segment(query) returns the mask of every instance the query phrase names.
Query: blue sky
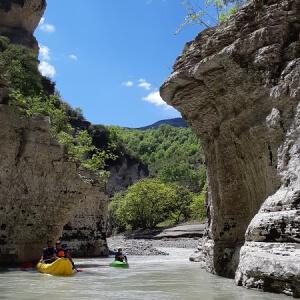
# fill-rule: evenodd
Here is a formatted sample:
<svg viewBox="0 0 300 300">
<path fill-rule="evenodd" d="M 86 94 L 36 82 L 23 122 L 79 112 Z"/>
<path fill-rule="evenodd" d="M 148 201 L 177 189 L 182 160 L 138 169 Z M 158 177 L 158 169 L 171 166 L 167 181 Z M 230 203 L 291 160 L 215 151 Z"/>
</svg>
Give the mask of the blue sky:
<svg viewBox="0 0 300 300">
<path fill-rule="evenodd" d="M 42 19 L 34 34 L 40 46 L 40 71 L 53 80 L 64 101 L 69 103 L 73 108 L 80 107 L 83 111 L 85 118 L 93 124 L 116 125 L 135 128 L 149 125 L 159 120 L 180 117 L 180 113 L 162 101 L 158 91 L 161 84 L 171 74 L 172 66 L 184 47 L 185 43 L 193 39 L 203 28 L 196 26 L 191 26 L 174 35 L 175 30 L 184 22 L 185 12 L 180 0 L 48 0 L 46 10 Z"/>
</svg>

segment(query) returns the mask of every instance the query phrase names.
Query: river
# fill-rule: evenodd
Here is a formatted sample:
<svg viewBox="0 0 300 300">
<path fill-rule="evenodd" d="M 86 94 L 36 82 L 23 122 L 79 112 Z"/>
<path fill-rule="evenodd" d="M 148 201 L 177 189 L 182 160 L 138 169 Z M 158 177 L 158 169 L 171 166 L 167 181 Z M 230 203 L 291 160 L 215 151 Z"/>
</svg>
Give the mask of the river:
<svg viewBox="0 0 300 300">
<path fill-rule="evenodd" d="M 128 260 L 130 265 L 129 269 L 114 268 L 107 266 L 114 258 L 74 259 L 76 268 L 80 271 L 73 276 L 67 277 L 54 276 L 40 273 L 34 268 L 24 269 L 18 268 L 0 269 L 0 299 L 29 300 L 44 300 L 53 299 L 57 300 L 92 299 L 139 299 L 172 300 L 176 299 L 219 300 L 287 300 L 292 298 L 287 296 L 245 289 L 236 286 L 233 280 L 212 275 L 200 268 L 199 264 L 189 261 L 188 257 L 193 253 L 195 249 L 174 248 L 171 255 L 151 256 L 129 256 Z M 159 249 L 170 253 L 170 248 L 161 248 Z"/>
</svg>

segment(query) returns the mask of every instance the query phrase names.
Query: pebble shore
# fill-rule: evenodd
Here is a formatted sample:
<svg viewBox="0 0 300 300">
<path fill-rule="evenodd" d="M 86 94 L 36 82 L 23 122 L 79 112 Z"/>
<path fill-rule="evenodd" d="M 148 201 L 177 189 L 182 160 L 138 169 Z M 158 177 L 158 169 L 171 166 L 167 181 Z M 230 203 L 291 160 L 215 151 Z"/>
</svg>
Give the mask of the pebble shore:
<svg viewBox="0 0 300 300">
<path fill-rule="evenodd" d="M 129 238 L 124 234 L 121 234 L 113 236 L 107 238 L 107 242 L 108 246 L 111 251 L 118 248 L 118 247 L 122 247 L 124 252 L 129 255 L 169 255 L 168 252 L 161 251 L 157 248 L 170 248 L 170 253 L 172 248 L 186 248 L 193 249 L 197 250 L 197 247 L 199 243 L 199 238 L 173 238 L 153 239 Z"/>
</svg>

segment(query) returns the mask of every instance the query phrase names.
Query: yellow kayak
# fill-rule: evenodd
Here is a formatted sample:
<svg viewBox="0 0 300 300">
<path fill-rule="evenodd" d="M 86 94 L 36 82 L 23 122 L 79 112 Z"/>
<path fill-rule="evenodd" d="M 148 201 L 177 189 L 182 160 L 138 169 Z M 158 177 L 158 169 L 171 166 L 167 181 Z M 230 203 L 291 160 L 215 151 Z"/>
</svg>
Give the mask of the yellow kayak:
<svg viewBox="0 0 300 300">
<path fill-rule="evenodd" d="M 72 275 L 74 274 L 74 270 L 72 269 L 72 265 L 69 259 L 65 258 L 59 258 L 50 264 L 47 264 L 39 262 L 37 265 L 38 271 L 40 272 L 49 274 L 54 275 Z"/>
</svg>

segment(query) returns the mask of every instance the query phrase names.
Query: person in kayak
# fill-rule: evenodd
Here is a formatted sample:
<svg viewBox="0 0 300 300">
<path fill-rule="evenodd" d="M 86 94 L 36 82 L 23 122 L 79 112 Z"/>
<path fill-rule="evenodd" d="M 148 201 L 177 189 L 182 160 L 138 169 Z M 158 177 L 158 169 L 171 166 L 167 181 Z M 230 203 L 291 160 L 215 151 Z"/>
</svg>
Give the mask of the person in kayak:
<svg viewBox="0 0 300 300">
<path fill-rule="evenodd" d="M 114 250 L 115 260 L 117 261 L 124 262 L 125 259 L 125 263 L 128 264 L 127 257 L 126 253 L 123 253 L 122 248 L 120 247 L 116 250 Z"/>
<path fill-rule="evenodd" d="M 60 258 L 64 257 L 69 259 L 72 264 L 74 270 L 74 267 L 75 269 L 74 263 L 70 254 L 68 250 L 66 249 L 68 248 L 63 248 L 61 242 L 62 241 L 57 241 L 56 244 L 56 255 L 59 259 Z"/>
<path fill-rule="evenodd" d="M 47 242 L 47 247 L 45 248 L 43 248 L 43 252 L 42 257 L 41 256 L 40 262 L 45 263 L 51 263 L 57 259 L 56 250 L 53 245 L 53 241 L 49 239 Z"/>
</svg>

